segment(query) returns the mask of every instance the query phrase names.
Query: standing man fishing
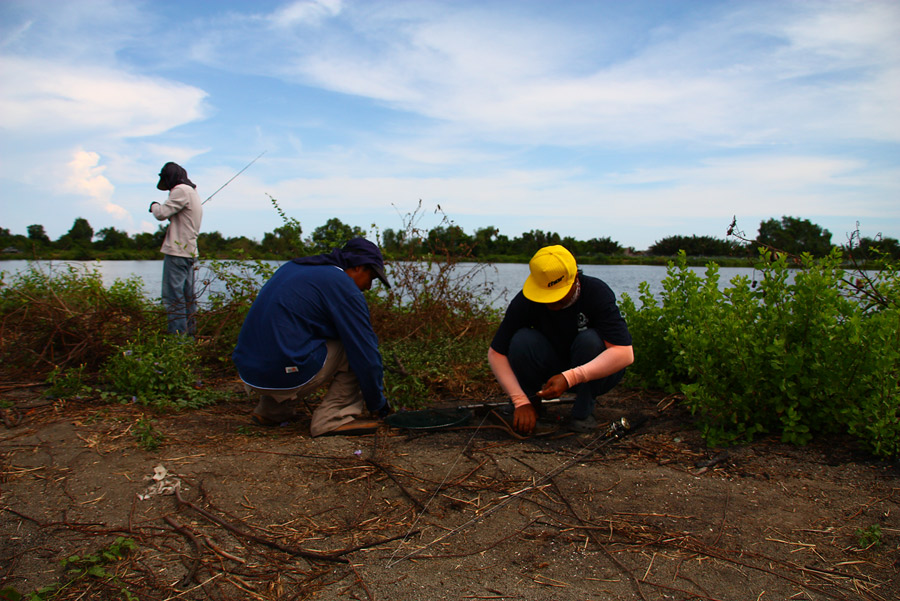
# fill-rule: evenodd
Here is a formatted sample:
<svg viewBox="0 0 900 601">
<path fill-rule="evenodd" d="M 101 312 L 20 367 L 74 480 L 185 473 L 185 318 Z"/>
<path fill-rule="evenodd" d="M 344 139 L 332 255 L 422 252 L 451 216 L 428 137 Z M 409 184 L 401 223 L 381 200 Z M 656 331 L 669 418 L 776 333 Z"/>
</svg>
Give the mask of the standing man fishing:
<svg viewBox="0 0 900 601">
<path fill-rule="evenodd" d="M 196 186 L 188 177 L 186 170 L 175 162 L 167 162 L 159 173 L 158 189 L 169 192 L 167 200 L 162 204 L 155 201 L 150 204 L 149 211 L 159 221 L 170 220 L 161 250 L 164 255 L 162 291 L 162 299 L 168 313 L 168 333 L 194 336 L 196 332 L 195 316 L 197 307 L 194 285 L 194 265 L 198 257 L 197 241 L 202 219 L 202 204 L 196 190 Z"/>
<path fill-rule="evenodd" d="M 568 389 L 574 389 L 576 397 L 567 426 L 574 432 L 589 432 L 598 426 L 593 414 L 595 398 L 609 391 L 623 378 L 625 368 L 633 362 L 632 338 L 617 306 L 614 293 L 602 280 L 584 275 L 578 270 L 574 256 L 564 247 L 557 245 L 541 248 L 529 262 L 530 273 L 522 289 L 512 300 L 489 348 L 488 361 L 499 383 L 514 405 L 513 426 L 525 435 L 533 431 L 541 411 L 541 400 L 557 398 Z"/>
</svg>

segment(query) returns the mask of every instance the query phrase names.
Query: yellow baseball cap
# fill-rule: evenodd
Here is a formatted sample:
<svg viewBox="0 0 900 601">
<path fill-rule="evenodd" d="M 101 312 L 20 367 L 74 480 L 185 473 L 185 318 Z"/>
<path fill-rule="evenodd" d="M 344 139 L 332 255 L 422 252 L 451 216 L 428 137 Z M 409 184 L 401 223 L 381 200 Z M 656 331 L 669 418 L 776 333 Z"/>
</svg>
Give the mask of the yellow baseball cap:
<svg viewBox="0 0 900 601">
<path fill-rule="evenodd" d="M 577 265 L 574 257 L 565 247 L 558 245 L 541 248 L 529 262 L 530 274 L 524 283 L 523 290 L 524 296 L 532 301 L 540 303 L 554 303 L 564 298 L 574 284 L 577 273 Z"/>
</svg>

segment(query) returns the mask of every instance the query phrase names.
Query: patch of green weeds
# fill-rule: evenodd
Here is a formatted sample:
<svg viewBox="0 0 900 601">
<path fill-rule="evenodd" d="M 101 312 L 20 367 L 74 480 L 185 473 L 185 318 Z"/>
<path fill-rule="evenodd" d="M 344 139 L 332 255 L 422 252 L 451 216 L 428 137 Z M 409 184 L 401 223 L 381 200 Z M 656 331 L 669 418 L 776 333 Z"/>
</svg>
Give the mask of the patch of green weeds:
<svg viewBox="0 0 900 601">
<path fill-rule="evenodd" d="M 11 587 L 5 587 L 0 590 L 0 600 L 5 601 L 21 601 L 23 597 L 15 588 Z"/>
<path fill-rule="evenodd" d="M 187 337 L 158 334 L 145 335 L 139 332 L 134 339 L 119 347 L 103 366 L 101 375 L 108 388 L 105 397 L 124 402 L 131 402 L 162 409 L 176 409 L 195 408 L 211 404 L 216 400 L 215 392 L 203 389 L 201 385 L 199 360 L 193 339 Z"/>
<path fill-rule="evenodd" d="M 71 398 L 77 398 L 83 394 L 90 392 L 90 387 L 87 380 L 87 376 L 85 372 L 86 366 L 82 364 L 75 368 L 59 367 L 55 367 L 48 376 L 46 381 L 49 386 L 46 394 L 52 398 L 58 398 L 62 399 Z"/>
<path fill-rule="evenodd" d="M 856 530 L 858 546 L 863 549 L 877 548 L 881 546 L 883 542 L 882 537 L 882 530 L 879 524 L 874 524 L 866 528 L 860 528 Z"/>
<path fill-rule="evenodd" d="M 472 246 L 453 237 L 433 237 L 418 225 L 423 213 L 420 208 L 404 217 L 404 230 L 399 234 L 406 257 L 396 257 L 389 265 L 390 290 L 379 288 L 366 293 L 374 328 L 381 342 L 380 346 L 385 369 L 385 393 L 392 408 L 420 408 L 446 398 L 484 397 L 499 392 L 486 361 L 487 348 L 501 318 L 501 313 L 491 307 L 497 294 L 493 267 L 480 261 L 472 254 Z M 440 231 L 451 233 L 461 231 L 444 215 Z"/>
<path fill-rule="evenodd" d="M 205 344 L 199 346 L 197 350 L 207 362 L 222 365 L 229 370 L 233 369 L 230 357 L 245 317 L 262 284 L 272 276 L 276 267 L 272 262 L 239 258 L 231 260 L 212 260 L 205 263 L 209 276 L 204 283 L 209 289 L 206 302 L 198 316 L 198 334 L 205 339 Z M 216 290 L 209 287 L 214 280 L 217 284 Z"/>
<path fill-rule="evenodd" d="M 93 412 L 84 419 L 84 424 L 93 424 L 101 422 L 109 418 L 109 411 L 105 408 L 101 408 Z"/>
<path fill-rule="evenodd" d="M 489 336 L 465 337 L 459 338 L 441 334 L 432 338 L 414 338 L 400 341 L 388 340 L 381 345 L 386 368 L 385 379 L 385 393 L 392 406 L 413 409 L 422 408 L 445 396 L 460 398 L 470 395 L 482 396 L 477 387 L 492 377 L 486 362 L 486 349 L 490 341 Z"/>
<path fill-rule="evenodd" d="M 253 437 L 261 437 L 265 434 L 258 429 L 250 426 L 243 425 L 237 427 L 237 434 L 244 436 Z"/>
<path fill-rule="evenodd" d="M 72 555 L 60 561 L 65 571 L 65 583 L 46 586 L 24 595 L 11 587 L 0 589 L 0 601 L 49 601 L 58 597 L 65 591 L 77 585 L 95 580 L 102 580 L 105 588 L 117 592 L 119 600 L 128 601 L 137 601 L 138 597 L 131 592 L 119 579 L 117 575 L 107 570 L 110 566 L 124 559 L 138 548 L 133 539 L 118 536 L 109 546 L 93 554 L 83 555 Z"/>
<path fill-rule="evenodd" d="M 139 447 L 148 451 L 155 451 L 164 442 L 165 437 L 160 431 L 156 429 L 151 419 L 147 418 L 142 415 L 135 423 L 133 429 L 133 433 Z"/>
</svg>

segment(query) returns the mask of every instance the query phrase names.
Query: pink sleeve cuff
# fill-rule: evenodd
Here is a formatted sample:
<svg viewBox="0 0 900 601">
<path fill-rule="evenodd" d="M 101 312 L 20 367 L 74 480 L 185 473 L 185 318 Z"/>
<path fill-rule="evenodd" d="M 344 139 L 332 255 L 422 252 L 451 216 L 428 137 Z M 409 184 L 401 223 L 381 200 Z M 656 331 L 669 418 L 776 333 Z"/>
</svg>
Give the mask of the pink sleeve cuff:
<svg viewBox="0 0 900 601">
<path fill-rule="evenodd" d="M 580 366 L 564 371 L 562 374 L 566 380 L 569 388 L 587 381 L 587 376 L 585 372 L 584 366 Z"/>
<path fill-rule="evenodd" d="M 510 398 L 516 408 L 531 404 L 528 398 L 524 393 L 522 394 L 514 394 L 510 396 Z"/>
</svg>

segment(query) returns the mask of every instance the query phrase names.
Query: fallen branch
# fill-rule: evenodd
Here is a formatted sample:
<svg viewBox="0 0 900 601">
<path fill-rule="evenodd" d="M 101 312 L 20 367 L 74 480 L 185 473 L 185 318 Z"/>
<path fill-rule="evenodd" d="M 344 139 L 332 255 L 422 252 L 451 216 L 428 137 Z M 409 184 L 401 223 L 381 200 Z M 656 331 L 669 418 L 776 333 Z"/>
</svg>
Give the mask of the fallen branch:
<svg viewBox="0 0 900 601">
<path fill-rule="evenodd" d="M 399 535 L 364 544 L 334 552 L 333 555 L 336 557 L 340 557 L 361 550 L 381 545 L 408 537 L 419 534 L 419 530 L 415 530 L 405 535 Z"/>
<path fill-rule="evenodd" d="M 165 516 L 165 521 L 175 529 L 175 531 L 183 535 L 189 542 L 193 550 L 193 556 L 191 564 L 186 575 L 175 585 L 180 588 L 188 586 L 190 583 L 195 581 L 196 574 L 200 563 L 200 545 L 195 535 L 189 530 L 170 516 Z"/>
<path fill-rule="evenodd" d="M 342 558 L 337 555 L 304 550 L 286 546 L 274 541 L 266 539 L 245 531 L 222 519 L 181 497 L 180 491 L 176 487 L 175 492 L 176 499 L 179 503 L 192 509 L 204 517 L 241 537 L 284 552 L 293 555 L 316 561 L 329 561 L 341 563 L 349 563 L 348 560 Z"/>
<path fill-rule="evenodd" d="M 382 471 L 386 475 L 393 481 L 404 495 L 421 511 L 425 511 L 425 506 L 408 491 L 398 480 L 394 474 L 381 464 L 373 459 L 367 459 L 366 462 Z"/>
</svg>

